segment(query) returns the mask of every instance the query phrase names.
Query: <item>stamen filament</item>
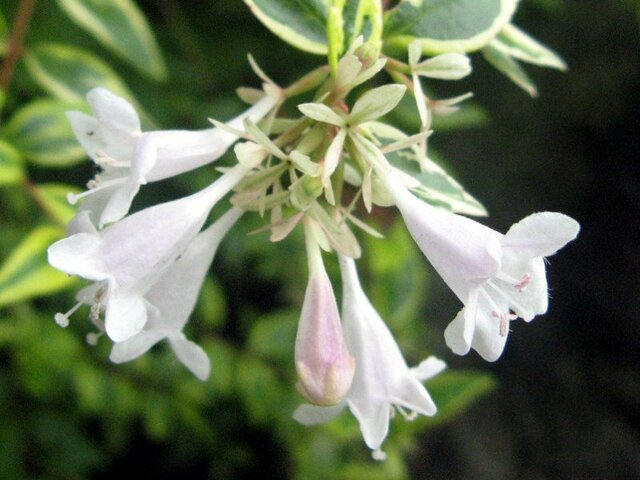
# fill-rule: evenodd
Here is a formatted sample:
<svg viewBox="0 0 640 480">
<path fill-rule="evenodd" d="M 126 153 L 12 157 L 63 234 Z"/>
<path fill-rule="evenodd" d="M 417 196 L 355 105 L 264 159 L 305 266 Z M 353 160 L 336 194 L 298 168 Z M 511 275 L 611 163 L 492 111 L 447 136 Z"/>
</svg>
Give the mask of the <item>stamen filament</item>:
<svg viewBox="0 0 640 480">
<path fill-rule="evenodd" d="M 78 200 L 85 197 L 104 189 L 115 185 L 119 185 L 125 183 L 128 179 L 128 177 L 124 177 L 111 180 L 104 182 L 96 182 L 92 181 L 88 183 L 89 189 L 79 194 L 75 194 L 70 191 L 67 195 L 67 200 L 69 204 L 74 205 L 76 204 Z"/>
<path fill-rule="evenodd" d="M 68 327 L 69 323 L 69 317 L 83 305 L 82 301 L 78 303 L 72 307 L 69 311 L 63 314 L 59 312 L 54 315 L 54 318 L 56 322 L 60 327 L 64 328 Z"/>
</svg>

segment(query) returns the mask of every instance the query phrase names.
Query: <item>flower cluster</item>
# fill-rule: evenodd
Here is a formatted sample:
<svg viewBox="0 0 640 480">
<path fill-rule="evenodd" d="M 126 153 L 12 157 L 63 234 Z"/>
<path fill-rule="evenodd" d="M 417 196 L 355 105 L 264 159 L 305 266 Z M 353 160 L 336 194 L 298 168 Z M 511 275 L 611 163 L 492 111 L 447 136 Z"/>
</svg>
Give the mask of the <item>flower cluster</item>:
<svg viewBox="0 0 640 480">
<path fill-rule="evenodd" d="M 432 356 L 410 369 L 389 329 L 368 299 L 360 283 L 355 262 L 362 254 L 354 228 L 373 235 L 380 235 L 355 214 L 357 205 L 372 213 L 374 206 L 397 206 L 413 239 L 430 263 L 464 305 L 443 334 L 447 344 L 455 354 L 463 355 L 474 349 L 486 360 L 495 361 L 504 349 L 511 322 L 520 317 L 527 322 L 547 311 L 548 297 L 544 260 L 577 236 L 579 224 L 561 213 L 535 213 L 515 224 L 505 236 L 461 214 L 484 214 L 484 210 L 451 179 L 449 183 L 464 193 L 452 199 L 423 181 L 425 171 L 447 176 L 428 156 L 427 145 L 432 116 L 451 113 L 468 95 L 434 101 L 425 96 L 420 77 L 456 80 L 471 72 L 467 56 L 449 53 L 420 62 L 420 45 L 409 47 L 409 64 L 389 60 L 359 38 L 340 59 L 332 76 L 323 66 L 286 88 L 280 88 L 252 62 L 256 72 L 264 81 L 263 93 L 253 92 L 255 104 L 230 122 L 202 131 L 141 131 L 139 118 L 130 103 L 101 88 L 90 91 L 87 97 L 95 116 L 70 111 L 68 115 L 78 140 L 101 170 L 83 194 L 70 196 L 71 203 L 82 199 L 77 216 L 69 226 L 69 236 L 49 247 L 49 262 L 57 269 L 93 282 L 77 294 L 78 304 L 68 313 L 55 315 L 61 327 L 81 305 L 90 305 L 90 318 L 99 331 L 90 338 L 93 342 L 104 332 L 113 343 L 110 359 L 118 364 L 135 358 L 166 338 L 179 360 L 200 379 L 208 378 L 210 366 L 206 353 L 182 333 L 220 241 L 244 212 L 257 212 L 268 221 L 271 241 L 282 241 L 298 226 L 304 230 L 310 274 L 295 341 L 295 364 L 299 391 L 310 403 L 297 408 L 293 416 L 305 425 L 327 421 L 347 407 L 359 421 L 364 440 L 379 460 L 385 457 L 381 449 L 395 409 L 410 420 L 417 415 L 435 415 L 437 408 L 422 382 L 446 368 L 444 362 Z M 213 162 L 239 140 L 233 149 L 237 162 L 208 187 L 190 196 L 128 214 L 133 198 L 144 183 L 164 179 Z M 378 120 L 395 108 L 410 88 L 420 117 L 420 131 L 409 136 Z M 323 251 L 337 253 L 342 281 L 342 304 L 340 309 L 323 263 Z M 397 82 L 367 90 L 354 100 L 350 93 L 385 69 Z M 298 104 L 294 116 L 284 116 L 282 106 L 293 97 L 316 90 L 312 102 Z M 230 193 L 229 211 L 203 230 L 213 207 Z"/>
</svg>

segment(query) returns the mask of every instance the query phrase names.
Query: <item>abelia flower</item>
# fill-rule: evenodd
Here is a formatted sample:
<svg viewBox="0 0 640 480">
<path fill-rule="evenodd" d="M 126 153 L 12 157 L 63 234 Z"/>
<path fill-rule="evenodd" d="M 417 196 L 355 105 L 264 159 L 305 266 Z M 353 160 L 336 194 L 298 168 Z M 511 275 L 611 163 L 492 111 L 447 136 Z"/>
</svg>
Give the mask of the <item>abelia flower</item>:
<svg viewBox="0 0 640 480">
<path fill-rule="evenodd" d="M 314 237 L 313 228 L 309 224 L 314 221 L 305 217 L 305 230 L 309 268 L 309 280 L 305 295 L 295 343 L 295 360 L 299 381 L 299 390 L 309 401 L 316 405 L 335 405 L 344 397 L 351 385 L 355 367 L 354 360 L 345 344 L 337 305 L 331 283 L 323 264 L 319 245 Z"/>
<path fill-rule="evenodd" d="M 302 405 L 294 413 L 294 418 L 305 425 L 311 425 L 328 421 L 348 407 L 359 422 L 366 445 L 373 450 L 375 459 L 383 459 L 385 454 L 379 449 L 388 433 L 390 419 L 394 413 L 394 407 L 408 419 L 414 418 L 416 414 L 434 415 L 437 409 L 429 394 L 421 382 L 434 376 L 445 368 L 445 363 L 434 357 L 427 358 L 417 368 L 409 369 L 397 344 L 385 323 L 371 304 L 360 284 L 354 260 L 348 257 L 339 256 L 343 287 L 343 301 L 342 310 L 345 340 L 349 349 L 355 357 L 356 369 L 351 388 L 343 401 L 334 407 L 318 407 L 310 405 Z"/>
<path fill-rule="evenodd" d="M 544 257 L 552 255 L 569 242 L 575 239 L 579 231 L 579 223 L 562 213 L 546 212 L 532 214 L 516 224 L 504 235 L 472 220 L 429 205 L 412 195 L 393 172 L 378 169 L 380 177 L 393 198 L 403 217 L 409 231 L 421 250 L 439 274 L 465 306 L 448 327 L 445 333 L 446 344 L 457 354 L 464 355 L 473 347 L 486 361 L 496 361 L 503 351 L 509 329 L 509 323 L 519 317 L 529 322 L 537 315 L 544 314 L 548 307 L 548 296 Z"/>
<path fill-rule="evenodd" d="M 244 212 L 234 207 L 212 225 L 197 235 L 178 259 L 169 266 L 153 285 L 144 297 L 147 303 L 155 308 L 148 309 L 149 317 L 143 329 L 132 337 L 122 342 L 115 343 L 111 350 L 110 359 L 116 363 L 123 363 L 134 359 L 144 354 L 154 345 L 164 339 L 168 341 L 179 360 L 201 380 L 206 380 L 210 372 L 210 360 L 202 348 L 185 337 L 183 330 L 196 304 L 201 287 L 219 244 L 229 230 Z"/>
<path fill-rule="evenodd" d="M 97 232 L 90 220 L 88 212 L 81 212 L 69 226 L 70 236 L 51 245 L 48 250 L 48 260 L 53 267 L 72 275 L 77 275 L 95 282 L 97 308 L 105 307 L 105 332 L 115 342 L 124 341 L 141 331 L 148 318 L 149 303 L 144 297 L 163 273 L 183 251 L 200 230 L 214 205 L 242 179 L 249 169 L 243 165 L 237 165 L 207 188 L 187 197 L 148 208 L 131 215 Z M 58 315 L 55 320 L 63 324 L 68 315 Z"/>
<path fill-rule="evenodd" d="M 165 179 L 210 163 L 222 156 L 239 137 L 219 127 L 196 131 L 172 130 L 142 132 L 138 114 L 130 103 L 103 88 L 96 88 L 87 93 L 87 100 L 93 111 L 94 117 L 78 111 L 69 111 L 67 115 L 75 135 L 87 153 L 102 170 L 88 185 L 88 191 L 78 195 L 70 195 L 69 200 L 74 203 L 81 198 L 85 198 L 80 209 L 92 212 L 92 221 L 100 226 L 116 221 L 126 215 L 141 184 Z M 266 96 L 253 106 L 229 122 L 228 126 L 237 130 L 243 129 L 243 119 L 248 118 L 257 121 L 269 112 L 278 101 Z"/>
</svg>

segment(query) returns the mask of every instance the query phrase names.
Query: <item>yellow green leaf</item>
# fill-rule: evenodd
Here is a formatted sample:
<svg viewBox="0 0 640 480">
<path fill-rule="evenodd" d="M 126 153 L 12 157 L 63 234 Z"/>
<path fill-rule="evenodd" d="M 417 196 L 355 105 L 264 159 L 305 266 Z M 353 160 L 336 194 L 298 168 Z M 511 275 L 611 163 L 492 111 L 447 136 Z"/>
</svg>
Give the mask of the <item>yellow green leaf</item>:
<svg viewBox="0 0 640 480">
<path fill-rule="evenodd" d="M 27 160 L 42 166 L 59 168 L 77 164 L 87 157 L 85 152 L 77 141 L 66 116 L 65 112 L 69 110 L 86 109 L 85 104 L 78 104 L 49 99 L 40 99 L 32 102 L 17 111 L 6 126 L 5 135 Z"/>
<path fill-rule="evenodd" d="M 61 224 L 66 225 L 76 215 L 76 208 L 68 203 L 66 195 L 70 192 L 75 194 L 80 193 L 80 189 L 74 186 L 57 183 L 48 183 L 46 184 L 38 184 L 33 187 L 36 195 L 43 208 Z"/>
<path fill-rule="evenodd" d="M 40 226 L 29 233 L 9 254 L 0 268 L 0 307 L 32 298 L 60 291 L 65 289 L 74 283 L 75 279 L 48 266 L 46 250 L 50 244 L 64 236 L 64 232 L 61 228 L 50 226 Z"/>
<path fill-rule="evenodd" d="M 7 142 L 0 140 L 0 186 L 5 185 L 10 185 L 19 183 L 25 178 L 23 160 L 19 152 Z"/>
<path fill-rule="evenodd" d="M 86 93 L 94 87 L 103 87 L 124 98 L 131 99 L 132 95 L 117 73 L 108 65 L 90 52 L 70 45 L 58 43 L 42 43 L 25 53 L 25 65 L 36 82 L 44 89 L 60 99 L 70 101 L 84 101 Z"/>
</svg>

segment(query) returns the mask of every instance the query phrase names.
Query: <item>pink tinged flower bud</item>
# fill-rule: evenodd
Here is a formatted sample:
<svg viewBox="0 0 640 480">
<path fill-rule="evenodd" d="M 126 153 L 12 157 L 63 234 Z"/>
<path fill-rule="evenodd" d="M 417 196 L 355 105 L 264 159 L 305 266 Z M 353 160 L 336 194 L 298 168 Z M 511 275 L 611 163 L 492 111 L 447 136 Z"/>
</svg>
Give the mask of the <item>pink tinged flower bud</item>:
<svg viewBox="0 0 640 480">
<path fill-rule="evenodd" d="M 345 344 L 337 304 L 330 281 L 324 268 L 319 248 L 315 240 L 310 233 L 311 229 L 307 228 L 307 248 L 309 257 L 310 277 L 305 296 L 297 333 L 295 349 L 295 359 L 299 382 L 298 387 L 303 396 L 315 405 L 328 406 L 337 404 L 348 392 L 351 386 L 355 370 L 355 362 Z"/>
</svg>

